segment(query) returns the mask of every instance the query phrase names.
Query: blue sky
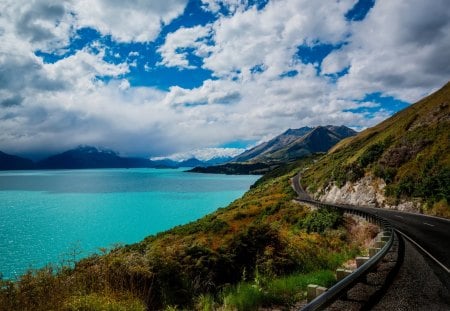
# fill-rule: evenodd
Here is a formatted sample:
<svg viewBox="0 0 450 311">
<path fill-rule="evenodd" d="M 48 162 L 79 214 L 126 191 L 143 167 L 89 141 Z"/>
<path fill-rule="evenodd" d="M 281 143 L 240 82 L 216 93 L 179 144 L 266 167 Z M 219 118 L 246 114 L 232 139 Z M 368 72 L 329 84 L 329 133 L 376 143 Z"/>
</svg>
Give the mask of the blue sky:
<svg viewBox="0 0 450 311">
<path fill-rule="evenodd" d="M 359 129 L 374 125 L 446 83 L 450 73 L 449 49 L 450 17 L 444 0 L 384 1 L 365 0 L 319 1 L 295 0 L 262 1 L 254 0 L 217 0 L 113 1 L 99 0 L 61 1 L 41 0 L 36 2 L 7 0 L 0 3 L 0 38 L 3 44 L 0 49 L 0 150 L 25 155 L 40 156 L 84 144 L 108 147 L 127 155 L 158 157 L 174 154 L 191 154 L 195 150 L 204 157 L 236 153 L 291 128 L 329 124 L 344 125 Z"/>
</svg>

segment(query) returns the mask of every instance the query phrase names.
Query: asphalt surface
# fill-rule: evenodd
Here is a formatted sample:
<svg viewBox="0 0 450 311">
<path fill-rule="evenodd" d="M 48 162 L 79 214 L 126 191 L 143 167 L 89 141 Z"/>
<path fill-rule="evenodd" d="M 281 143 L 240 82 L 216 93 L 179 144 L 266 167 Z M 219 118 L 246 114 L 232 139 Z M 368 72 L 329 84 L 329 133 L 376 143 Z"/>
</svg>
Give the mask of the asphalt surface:
<svg viewBox="0 0 450 311">
<path fill-rule="evenodd" d="M 432 217 L 428 216 L 378 208 L 374 208 L 357 206 L 350 206 L 353 208 L 380 216 L 384 218 L 390 222 L 394 228 L 405 234 L 412 239 L 413 244 L 420 249 L 425 252 L 428 257 L 436 263 L 435 272 L 444 273 L 439 276 L 447 281 L 447 287 L 450 282 L 450 221 L 442 218 Z M 309 197 L 302 188 L 299 182 L 300 175 L 293 177 L 293 187 L 299 196 L 298 200 L 308 200 Z"/>
<path fill-rule="evenodd" d="M 357 209 L 371 213 L 387 219 L 392 225 L 396 229 L 405 234 L 418 244 L 422 248 L 442 264 L 442 269 L 450 276 L 450 222 L 449 220 L 417 214 L 408 213 L 397 211 L 387 210 L 379 208 L 356 207 Z"/>
<path fill-rule="evenodd" d="M 389 287 L 380 300 L 371 310 L 375 311 L 394 310 L 405 310 L 444 311 L 448 311 L 450 307 L 450 297 L 449 290 L 444 286 L 436 273 L 434 273 L 425 257 L 416 249 L 415 245 L 405 239 L 405 252 L 403 257 L 403 261 L 399 270 Z"/>
</svg>

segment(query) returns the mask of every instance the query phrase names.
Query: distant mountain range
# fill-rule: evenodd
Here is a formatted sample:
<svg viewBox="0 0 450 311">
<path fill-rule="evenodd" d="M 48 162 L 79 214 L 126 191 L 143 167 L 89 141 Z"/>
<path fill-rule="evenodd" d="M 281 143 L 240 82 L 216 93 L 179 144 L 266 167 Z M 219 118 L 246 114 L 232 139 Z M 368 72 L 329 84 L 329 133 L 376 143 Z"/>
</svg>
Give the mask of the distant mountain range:
<svg viewBox="0 0 450 311">
<path fill-rule="evenodd" d="M 319 126 L 314 128 L 306 127 L 295 129 L 290 129 L 269 141 L 261 144 L 233 158 L 229 157 L 217 157 L 204 161 L 193 158 L 181 161 L 175 161 L 170 159 L 152 160 L 144 158 L 128 157 L 123 157 L 111 150 L 88 146 L 81 146 L 49 157 L 37 162 L 0 152 L 0 170 L 58 169 L 83 169 L 106 168 L 164 168 L 195 167 L 195 172 L 207 172 L 233 174 L 260 174 L 273 168 L 273 164 L 289 162 L 308 155 L 319 152 L 325 152 L 342 139 L 356 134 L 356 132 L 344 126 L 332 126 Z"/>
<path fill-rule="evenodd" d="M 31 160 L 17 156 L 7 154 L 0 151 L 0 170 L 23 170 L 32 169 L 36 166 L 35 165 Z"/>
<path fill-rule="evenodd" d="M 248 150 L 237 156 L 228 163 L 215 166 L 201 167 L 197 167 L 191 170 L 192 172 L 209 173 L 242 174 L 262 174 L 271 170 L 281 164 L 293 161 L 316 153 L 327 152 L 330 148 L 343 139 L 357 134 L 357 132 L 345 126 L 339 126 L 327 125 L 329 126 L 305 127 L 297 129 L 289 129 L 283 133 L 268 141 L 260 144 Z"/>
<path fill-rule="evenodd" d="M 231 157 L 223 157 L 213 158 L 207 161 L 203 161 L 193 158 L 181 161 L 175 161 L 168 159 L 153 161 L 145 158 L 127 157 L 122 157 L 112 150 L 99 148 L 90 146 L 81 146 L 49 157 L 37 162 L 17 156 L 4 153 L 0 151 L 0 170 L 19 170 L 42 169 L 83 169 L 106 168 L 167 168 L 190 167 L 202 167 L 219 164 L 231 160 Z"/>
<path fill-rule="evenodd" d="M 345 126 L 335 126 L 330 125 L 326 126 L 319 126 L 314 128 L 304 127 L 297 129 L 289 129 L 280 135 L 267 142 L 261 144 L 235 157 L 232 162 L 266 163 L 267 162 L 287 162 L 315 153 L 328 151 L 331 147 L 344 138 L 355 135 L 357 132 Z"/>
<path fill-rule="evenodd" d="M 175 168 L 180 167 L 204 167 L 216 165 L 228 162 L 232 160 L 234 158 L 230 157 L 215 157 L 208 160 L 200 160 L 194 157 L 188 159 L 180 161 L 175 161 L 168 158 L 167 159 L 155 160 L 151 160 L 154 164 L 166 167 L 171 167 Z"/>
<path fill-rule="evenodd" d="M 122 157 L 112 150 L 98 148 L 90 146 L 80 146 L 80 147 L 49 157 L 37 163 L 36 164 L 37 168 L 44 169 L 77 169 L 100 168 L 125 168 L 148 167 L 154 167 L 154 164 L 150 160 L 143 158 L 132 158 Z"/>
</svg>

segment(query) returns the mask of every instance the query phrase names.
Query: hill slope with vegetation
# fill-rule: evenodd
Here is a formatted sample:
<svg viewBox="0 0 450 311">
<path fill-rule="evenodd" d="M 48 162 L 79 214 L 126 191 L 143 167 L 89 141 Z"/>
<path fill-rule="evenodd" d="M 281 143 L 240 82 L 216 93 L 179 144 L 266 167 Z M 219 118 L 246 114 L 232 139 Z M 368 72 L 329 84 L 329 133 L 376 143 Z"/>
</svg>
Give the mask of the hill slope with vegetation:
<svg viewBox="0 0 450 311">
<path fill-rule="evenodd" d="M 139 243 L 113 249 L 77 262 L 71 259 L 70 264 L 58 267 L 48 267 L 38 271 L 31 271 L 15 281 L 2 280 L 0 284 L 0 310 L 135 310 L 171 308 L 211 310 L 219 306 L 231 310 L 250 310 L 257 306 L 290 305 L 303 298 L 303 291 L 308 283 L 313 282 L 327 286 L 334 282 L 333 269 L 359 252 L 361 243 L 355 240 L 356 234 L 349 234 L 346 228 L 347 223 L 338 212 L 312 211 L 307 207 L 292 201 L 295 196 L 289 181 L 303 165 L 310 165 L 313 160 L 308 158 L 279 169 L 257 182 L 245 195 L 228 206 L 196 221 L 150 237 Z"/>
<path fill-rule="evenodd" d="M 408 210 L 449 217 L 450 187 L 450 83 L 447 83 L 443 88 L 403 110 L 381 123 L 339 143 L 325 156 L 303 173 L 302 184 L 316 198 L 327 201 L 372 205 L 384 207 L 397 207 Z"/>
</svg>

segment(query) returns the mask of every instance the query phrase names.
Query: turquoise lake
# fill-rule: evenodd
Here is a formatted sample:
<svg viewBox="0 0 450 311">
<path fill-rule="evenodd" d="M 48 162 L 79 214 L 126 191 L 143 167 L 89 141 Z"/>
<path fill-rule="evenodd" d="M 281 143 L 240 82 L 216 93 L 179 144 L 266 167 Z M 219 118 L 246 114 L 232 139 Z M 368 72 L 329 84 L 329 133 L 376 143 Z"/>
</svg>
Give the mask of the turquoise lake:
<svg viewBox="0 0 450 311">
<path fill-rule="evenodd" d="M 73 250 L 82 250 L 81 256 L 86 256 L 95 252 L 101 247 L 110 247 L 115 244 L 127 244 L 137 242 L 148 236 L 197 219 L 228 204 L 242 195 L 257 180 L 258 176 L 234 176 L 187 173 L 180 169 L 104 169 L 98 170 L 12 171 L 0 171 L 0 272 L 7 278 L 13 278 L 21 274 L 29 267 L 38 268 L 48 263 L 58 264 L 68 259 Z"/>
</svg>

